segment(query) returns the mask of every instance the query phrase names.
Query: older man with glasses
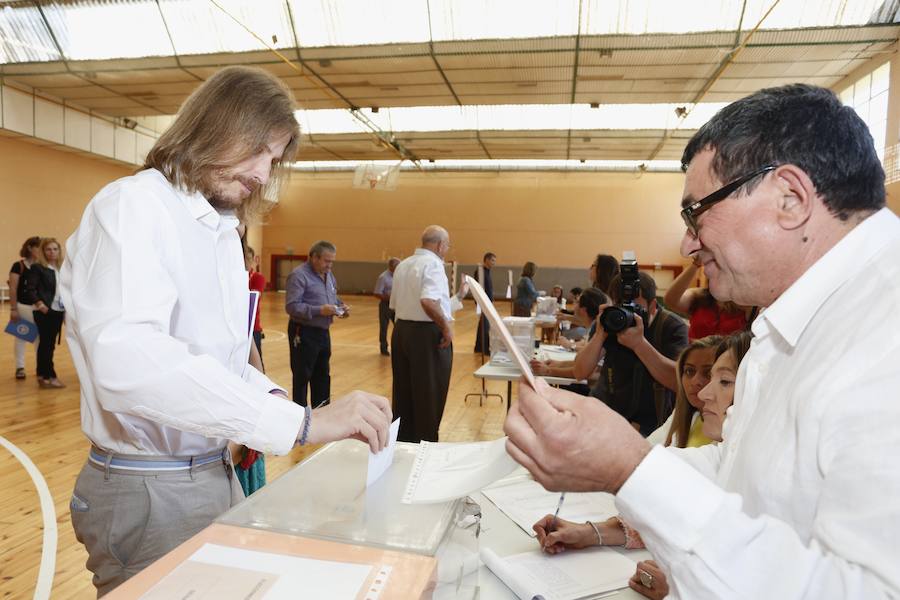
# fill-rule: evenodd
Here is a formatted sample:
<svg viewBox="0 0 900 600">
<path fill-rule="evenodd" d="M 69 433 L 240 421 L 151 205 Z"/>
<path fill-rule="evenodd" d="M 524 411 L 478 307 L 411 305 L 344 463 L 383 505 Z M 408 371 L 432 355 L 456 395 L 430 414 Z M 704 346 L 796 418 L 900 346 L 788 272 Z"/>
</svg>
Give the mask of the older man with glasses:
<svg viewBox="0 0 900 600">
<path fill-rule="evenodd" d="M 734 405 L 724 425 L 723 443 L 694 449 L 653 448 L 606 406 L 539 383 L 535 391 L 521 384 L 519 401 L 507 417 L 508 451 L 549 490 L 613 492 L 622 517 L 635 527 L 669 578 L 669 598 L 875 599 L 900 597 L 900 470 L 900 360 L 900 219 L 885 206 L 884 173 L 865 123 L 829 90 L 800 84 L 762 90 L 721 110 L 689 142 L 682 158 L 686 173 L 682 215 L 687 226 L 681 252 L 703 264 L 714 298 L 766 307 L 752 326 L 754 341 L 737 374 Z M 630 586 L 652 598 L 657 581 L 648 572 L 635 577 Z"/>
</svg>

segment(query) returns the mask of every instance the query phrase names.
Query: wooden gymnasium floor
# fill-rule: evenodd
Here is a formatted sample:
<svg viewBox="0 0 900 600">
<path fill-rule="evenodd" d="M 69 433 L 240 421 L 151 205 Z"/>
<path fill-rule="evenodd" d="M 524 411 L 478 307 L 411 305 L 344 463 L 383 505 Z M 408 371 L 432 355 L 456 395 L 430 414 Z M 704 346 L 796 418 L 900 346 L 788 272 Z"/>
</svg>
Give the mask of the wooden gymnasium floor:
<svg viewBox="0 0 900 600">
<path fill-rule="evenodd" d="M 83 465 L 89 445 L 80 429 L 78 384 L 66 344 L 58 347 L 55 360 L 61 380 L 68 386 L 61 390 L 39 390 L 34 372 L 34 350 L 27 348 L 27 380 L 15 381 L 11 337 L 3 336 L 0 348 L 0 434 L 27 453 L 45 477 L 54 499 L 59 534 L 52 596 L 54 600 L 95 598 L 90 574 L 85 568 L 86 553 L 76 541 L 70 522 L 68 504 L 76 476 Z M 25 470 L 12 455 L 0 448 L 0 598 L 32 598 L 41 554 L 42 526 L 39 498 Z M 358 388 L 390 397 L 391 385 L 390 359 L 378 353 L 377 301 L 373 297 L 353 296 L 344 298 L 352 307 L 352 317 L 333 325 L 332 391 L 335 396 Z M 441 441 L 470 441 L 500 438 L 506 405 L 491 397 L 480 408 L 477 397 L 464 404 L 465 393 L 480 391 L 480 381 L 471 376 L 482 358 L 472 352 L 477 320 L 470 300 L 464 310 L 457 314 L 454 363 L 447 404 L 440 431 Z M 267 336 L 262 345 L 268 374 L 277 382 L 290 388 L 290 375 L 283 294 L 268 293 L 264 296 L 261 317 Z M 268 480 L 274 479 L 302 460 L 311 450 L 297 448 L 286 457 L 267 457 Z M 489 391 L 505 394 L 505 382 L 489 382 Z M 9 304 L 0 307 L 0 323 L 8 322 Z"/>
</svg>

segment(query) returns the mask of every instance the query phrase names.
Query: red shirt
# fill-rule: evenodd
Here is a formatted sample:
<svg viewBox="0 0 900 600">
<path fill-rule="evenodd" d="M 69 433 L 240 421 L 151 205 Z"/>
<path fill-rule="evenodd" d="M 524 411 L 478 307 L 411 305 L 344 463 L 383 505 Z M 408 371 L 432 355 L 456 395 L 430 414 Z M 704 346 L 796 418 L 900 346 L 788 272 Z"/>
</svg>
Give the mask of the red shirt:
<svg viewBox="0 0 900 600">
<path fill-rule="evenodd" d="M 264 291 L 266 283 L 265 277 L 260 272 L 249 271 L 249 290 L 259 291 L 261 295 Z M 260 310 L 262 297 L 257 305 L 254 331 L 261 332 L 262 328 L 260 318 Z"/>
<path fill-rule="evenodd" d="M 694 340 L 711 335 L 725 335 L 747 329 L 747 319 L 743 311 L 727 312 L 721 311 L 716 303 L 709 306 L 701 306 L 694 310 L 690 316 L 689 339 Z"/>
</svg>

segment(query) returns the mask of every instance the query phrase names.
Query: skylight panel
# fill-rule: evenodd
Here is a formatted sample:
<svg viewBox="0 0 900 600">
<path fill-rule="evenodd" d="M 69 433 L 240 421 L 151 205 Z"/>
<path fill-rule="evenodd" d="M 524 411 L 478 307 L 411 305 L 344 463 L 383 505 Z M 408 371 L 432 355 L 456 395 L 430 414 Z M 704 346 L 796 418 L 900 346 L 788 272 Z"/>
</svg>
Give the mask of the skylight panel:
<svg viewBox="0 0 900 600">
<path fill-rule="evenodd" d="M 435 41 L 455 40 L 530 38 L 536 37 L 573 36 L 578 32 L 579 0 L 430 0 L 432 34 Z"/>
<path fill-rule="evenodd" d="M 139 1 L 115 2 L 92 0 L 78 3 L 48 3 L 42 5 L 49 24 L 67 59 L 78 60 L 146 57 L 172 55 L 172 49 L 157 6 L 155 2 Z"/>
<path fill-rule="evenodd" d="M 289 0 L 299 45 L 303 47 L 343 46 L 378 44 L 427 42 L 429 38 L 428 19 L 428 5 L 424 2 L 411 2 L 404 0 Z"/>
<path fill-rule="evenodd" d="M 216 0 L 227 13 L 208 0 L 161 0 L 160 6 L 171 34 L 177 54 L 199 54 L 264 50 L 263 44 L 250 33 L 247 28 L 262 38 L 267 44 L 276 48 L 288 48 L 294 46 L 290 20 L 284 2 L 277 0 Z M 231 18 L 229 14 L 244 24 L 246 28 Z"/>
<path fill-rule="evenodd" d="M 24 5 L 6 5 L 0 11 L 0 63 L 51 61 L 59 60 L 60 56 L 41 18 L 36 7 Z"/>
</svg>

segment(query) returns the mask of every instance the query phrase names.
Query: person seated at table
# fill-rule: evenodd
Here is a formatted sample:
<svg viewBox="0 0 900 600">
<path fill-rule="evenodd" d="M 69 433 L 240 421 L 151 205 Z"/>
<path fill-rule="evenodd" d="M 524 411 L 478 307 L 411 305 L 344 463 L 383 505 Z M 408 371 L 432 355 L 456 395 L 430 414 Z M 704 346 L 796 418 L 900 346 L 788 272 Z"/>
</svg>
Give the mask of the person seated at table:
<svg viewBox="0 0 900 600">
<path fill-rule="evenodd" d="M 600 311 L 600 307 L 610 302 L 609 298 L 601 290 L 594 288 L 589 288 L 582 293 L 574 306 L 575 316 L 579 325 L 589 328 L 589 337 L 594 334 L 596 327 L 595 322 Z M 535 375 L 577 379 L 574 375 L 574 359 L 569 361 L 543 360 L 531 360 L 532 369 Z"/>
<path fill-rule="evenodd" d="M 672 445 L 678 447 L 699 447 L 712 441 L 702 433 L 702 402 L 697 394 L 710 382 L 710 374 L 715 358 L 716 349 L 722 340 L 722 336 L 712 335 L 691 342 L 682 352 L 676 362 L 677 382 L 676 398 L 674 410 L 666 422 L 646 438 L 652 444 Z"/>
<path fill-rule="evenodd" d="M 544 552 L 555 554 L 568 549 L 580 549 L 596 545 L 623 546 L 627 549 L 642 549 L 644 545 L 639 533 L 615 516 L 601 522 L 576 523 L 548 514 L 533 525 L 539 544 Z M 721 340 L 715 351 L 715 361 L 712 367 L 710 381 L 699 393 L 703 418 L 702 433 L 711 440 L 718 442 L 722 441 L 722 429 L 727 410 L 732 405 L 734 397 L 734 384 L 739 365 L 750 346 L 751 335 L 747 332 L 739 332 Z M 629 587 L 646 597 L 655 600 L 662 600 L 668 593 L 668 586 L 665 575 L 654 561 L 638 561 L 636 572 L 629 581 Z"/>
<path fill-rule="evenodd" d="M 588 328 L 582 326 L 578 323 L 574 313 L 575 303 L 584 290 L 579 287 L 573 287 L 566 295 L 566 308 L 560 310 L 556 317 L 560 328 L 560 338 L 556 342 L 569 349 L 573 348 L 571 342 L 575 342 L 584 339 L 588 332 Z"/>
</svg>

